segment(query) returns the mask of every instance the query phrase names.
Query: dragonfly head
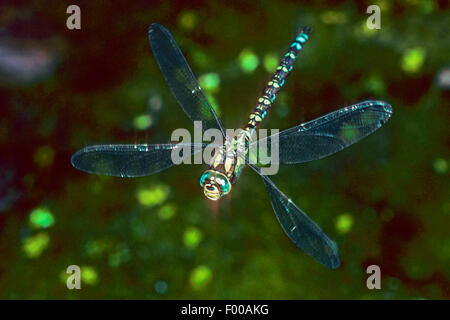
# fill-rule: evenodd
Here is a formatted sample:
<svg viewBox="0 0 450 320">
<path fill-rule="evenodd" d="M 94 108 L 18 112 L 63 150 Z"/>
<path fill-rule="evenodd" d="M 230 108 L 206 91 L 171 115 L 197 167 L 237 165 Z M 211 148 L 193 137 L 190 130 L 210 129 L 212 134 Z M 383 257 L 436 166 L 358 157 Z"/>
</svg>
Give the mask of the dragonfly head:
<svg viewBox="0 0 450 320">
<path fill-rule="evenodd" d="M 208 170 L 203 173 L 200 179 L 200 184 L 203 189 L 204 194 L 208 199 L 216 201 L 220 199 L 224 195 L 228 194 L 231 190 L 231 184 L 229 180 L 226 175 L 218 171 L 212 170 Z"/>
</svg>

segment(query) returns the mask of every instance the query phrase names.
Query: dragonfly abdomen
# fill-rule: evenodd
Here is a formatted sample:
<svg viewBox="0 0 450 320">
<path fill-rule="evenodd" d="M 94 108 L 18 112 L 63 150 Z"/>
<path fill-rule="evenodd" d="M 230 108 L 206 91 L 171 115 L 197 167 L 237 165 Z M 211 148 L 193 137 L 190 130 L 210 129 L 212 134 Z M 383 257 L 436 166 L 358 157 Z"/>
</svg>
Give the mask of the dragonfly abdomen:
<svg viewBox="0 0 450 320">
<path fill-rule="evenodd" d="M 256 107 L 249 117 L 249 121 L 244 129 L 251 134 L 265 117 L 270 109 L 279 91 L 284 84 L 287 77 L 292 69 L 299 52 L 300 52 L 304 45 L 307 41 L 312 30 L 306 27 L 305 26 L 293 42 L 287 52 L 281 60 L 273 75 L 263 90 L 262 94 L 258 99 Z"/>
</svg>

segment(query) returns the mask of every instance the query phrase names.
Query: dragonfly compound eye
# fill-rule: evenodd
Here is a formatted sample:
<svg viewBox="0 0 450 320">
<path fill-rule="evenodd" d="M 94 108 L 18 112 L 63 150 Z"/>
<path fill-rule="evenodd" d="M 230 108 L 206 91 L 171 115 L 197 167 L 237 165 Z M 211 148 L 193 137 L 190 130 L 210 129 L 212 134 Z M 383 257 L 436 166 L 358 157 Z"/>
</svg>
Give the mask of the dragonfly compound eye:
<svg viewBox="0 0 450 320">
<path fill-rule="evenodd" d="M 207 198 L 212 200 L 216 200 L 220 199 L 224 195 L 229 193 L 231 189 L 231 184 L 226 176 L 222 173 L 217 171 L 212 170 L 208 170 L 200 177 L 200 184 L 203 188 L 204 193 Z"/>
</svg>

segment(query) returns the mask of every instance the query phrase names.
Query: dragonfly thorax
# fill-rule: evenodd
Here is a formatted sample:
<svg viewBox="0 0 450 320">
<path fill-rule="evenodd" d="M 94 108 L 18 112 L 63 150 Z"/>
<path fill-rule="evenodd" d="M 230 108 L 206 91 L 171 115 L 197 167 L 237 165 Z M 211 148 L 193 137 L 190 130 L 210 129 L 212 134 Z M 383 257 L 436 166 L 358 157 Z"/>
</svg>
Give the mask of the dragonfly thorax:
<svg viewBox="0 0 450 320">
<path fill-rule="evenodd" d="M 248 131 L 241 131 L 238 135 L 231 140 L 227 139 L 224 145 L 217 149 L 211 161 L 208 169 L 203 174 L 200 179 L 200 184 L 203 189 L 204 194 L 208 199 L 217 200 L 230 192 L 233 184 L 235 184 L 243 168 L 248 151 L 249 136 Z"/>
</svg>

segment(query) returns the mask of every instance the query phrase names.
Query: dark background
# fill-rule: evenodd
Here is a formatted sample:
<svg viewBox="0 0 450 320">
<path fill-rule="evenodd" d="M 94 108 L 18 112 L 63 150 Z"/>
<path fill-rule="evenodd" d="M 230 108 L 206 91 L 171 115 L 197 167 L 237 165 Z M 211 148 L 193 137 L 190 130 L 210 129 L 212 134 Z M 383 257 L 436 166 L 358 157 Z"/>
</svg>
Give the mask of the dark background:
<svg viewBox="0 0 450 320">
<path fill-rule="evenodd" d="M 449 154 L 448 6 L 446 1 L 212 1 L 5 1 L 0 6 L 0 299 L 96 298 L 187 299 L 450 299 Z M 198 182 L 204 166 L 178 166 L 147 178 L 125 179 L 88 175 L 71 167 L 70 155 L 85 145 L 107 143 L 167 143 L 174 128 L 193 127 L 172 96 L 156 64 L 147 40 L 147 29 L 152 22 L 159 22 L 171 31 L 224 123 L 231 128 L 242 127 L 279 59 L 303 24 L 315 29 L 263 127 L 284 129 L 364 99 L 381 99 L 393 104 L 394 114 L 390 121 L 372 136 L 329 158 L 301 165 L 283 166 L 273 180 L 337 242 L 343 265 L 334 271 L 319 265 L 291 243 L 278 224 L 262 182 L 251 170 L 246 170 L 231 194 L 217 203 L 204 199 Z M 82 266 L 82 290 L 66 289 L 66 267 L 73 264 Z M 366 267 L 372 264 L 381 266 L 382 290 L 366 289 Z M 81 30 L 66 29 L 66 7 L 72 3 L 81 7 Z M 381 6 L 381 30 L 368 30 L 366 9 L 371 3 Z M 220 78 L 219 86 L 209 85 L 208 79 Z M 253 62 L 260 61 L 254 70 L 245 71 Z"/>
</svg>

